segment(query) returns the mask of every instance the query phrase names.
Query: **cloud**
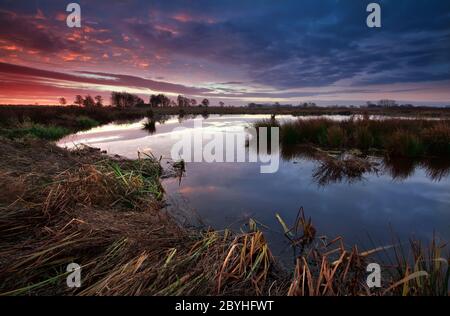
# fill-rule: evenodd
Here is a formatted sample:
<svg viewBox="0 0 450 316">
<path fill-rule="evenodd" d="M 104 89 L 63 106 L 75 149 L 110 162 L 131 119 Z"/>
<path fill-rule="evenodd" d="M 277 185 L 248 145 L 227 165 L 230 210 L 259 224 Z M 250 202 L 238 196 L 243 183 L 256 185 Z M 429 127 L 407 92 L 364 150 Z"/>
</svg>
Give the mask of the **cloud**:
<svg viewBox="0 0 450 316">
<path fill-rule="evenodd" d="M 181 0 L 165 1 L 161 0 L 147 1 L 141 0 L 110 2 L 92 0 L 86 1 L 81 0 L 83 28 L 76 30 L 66 28 L 64 20 L 65 8 L 55 1 L 42 0 L 32 6 L 20 1 L 0 0 L 0 62 L 24 65 L 36 70 L 14 69 L 20 72 L 31 73 L 39 70 L 39 77 L 85 84 L 119 87 L 130 87 L 193 95 L 240 97 L 306 97 L 321 88 L 350 94 L 376 90 L 381 85 L 439 82 L 450 81 L 450 31 L 448 24 L 450 17 L 450 1 L 402 0 L 380 0 L 382 11 L 382 29 L 371 29 L 366 26 L 368 0 L 352 1 L 320 0 L 246 1 L 197 0 L 191 3 Z M 58 72 L 42 73 L 56 69 L 70 70 L 72 74 Z M 94 76 L 81 77 L 74 74 L 77 70 Z M 96 78 L 114 73 L 115 80 Z M 164 78 L 168 81 L 145 79 L 151 78 Z M 12 66 L 1 66 L 12 70 Z"/>
<path fill-rule="evenodd" d="M 80 74 L 84 74 L 97 75 L 95 76 L 83 76 L 51 71 L 16 65 L 5 63 L 0 63 L 0 73 L 7 75 L 18 75 L 33 78 L 42 78 L 63 81 L 67 81 L 87 84 L 104 85 L 117 87 L 119 89 L 129 87 L 149 89 L 155 91 L 163 91 L 172 93 L 189 94 L 200 94 L 210 92 L 209 89 L 190 87 L 172 83 L 147 79 L 128 75 L 114 74 L 110 74 L 98 72 L 91 72 L 87 71 Z"/>
<path fill-rule="evenodd" d="M 80 50 L 78 45 L 71 45 L 58 34 L 51 32 L 47 29 L 45 21 L 43 22 L 44 17 L 42 11 L 39 10 L 36 16 L 21 15 L 10 11 L 0 10 L 0 39 L 8 40 L 10 42 L 20 47 L 26 48 L 44 53 L 52 53 L 69 48 L 76 51 Z"/>
<path fill-rule="evenodd" d="M 368 79 L 357 82 L 359 76 L 376 71 L 390 71 L 386 83 L 401 82 L 440 80 L 445 76 L 446 68 L 439 74 L 432 68 L 444 64 L 450 65 L 448 17 L 450 10 L 450 4 L 443 2 L 431 6 L 423 1 L 387 1 L 382 2 L 383 13 L 383 28 L 379 30 L 369 29 L 365 23 L 367 1 L 358 1 L 344 4 L 336 1 L 327 0 L 319 2 L 313 1 L 288 1 L 258 4 L 237 16 L 210 16 L 217 22 L 209 23 L 191 18 L 178 19 L 172 26 L 176 33 L 161 31 L 151 19 L 146 21 L 138 20 L 131 21 L 125 26 L 149 49 L 159 48 L 187 59 L 194 58 L 224 65 L 226 67 L 239 67 L 246 70 L 249 80 L 276 88 L 324 86 L 344 80 L 354 79 L 354 85 L 372 83 Z M 379 78 L 374 78 L 373 83 L 379 83 Z M 426 38 L 418 40 L 424 34 Z M 239 6 L 235 6 L 238 13 Z"/>
</svg>

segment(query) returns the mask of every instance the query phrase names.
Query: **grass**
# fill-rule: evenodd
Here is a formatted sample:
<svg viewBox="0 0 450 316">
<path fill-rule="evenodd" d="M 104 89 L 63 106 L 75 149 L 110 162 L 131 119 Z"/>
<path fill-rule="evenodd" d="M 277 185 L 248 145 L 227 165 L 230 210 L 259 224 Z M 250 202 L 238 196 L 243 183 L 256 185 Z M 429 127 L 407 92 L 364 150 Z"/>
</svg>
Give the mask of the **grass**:
<svg viewBox="0 0 450 316">
<path fill-rule="evenodd" d="M 448 248 L 446 244 L 438 243 L 435 236 L 428 247 L 423 247 L 420 242 L 412 239 L 410 245 L 406 248 L 398 241 L 391 245 L 376 248 L 361 252 L 356 245 L 349 249 L 345 248 L 342 236 L 329 241 L 323 238 L 314 240 L 315 232 L 311 219 L 306 220 L 302 207 L 293 227 L 289 228 L 279 215 L 276 215 L 294 249 L 299 248 L 295 269 L 286 295 L 291 296 L 377 296 L 381 295 L 392 296 L 448 296 L 450 276 Z M 378 254 L 390 255 L 388 251 L 395 253 L 390 265 L 383 265 L 381 288 L 377 289 L 368 289 L 366 282 L 367 275 L 366 270 L 368 263 L 376 262 L 373 258 Z"/>
<path fill-rule="evenodd" d="M 90 129 L 99 125 L 100 125 L 100 123 L 93 119 L 89 117 L 83 116 L 79 116 L 81 117 L 77 117 L 76 120 L 77 126 L 81 129 Z"/>
<path fill-rule="evenodd" d="M 57 140 L 62 137 L 75 132 L 92 128 L 99 125 L 109 123 L 116 120 L 125 120 L 138 119 L 144 116 L 144 110 L 139 108 L 126 110 L 104 107 L 86 108 L 71 106 L 64 107 L 52 106 L 0 106 L 0 134 L 9 138 L 18 138 L 30 136 L 48 140 Z"/>
<path fill-rule="evenodd" d="M 181 227 L 161 209 L 163 204 L 163 190 L 159 182 L 161 170 L 158 160 L 148 156 L 134 161 L 104 156 L 99 151 L 85 147 L 72 151 L 61 149 L 45 141 L 29 139 L 11 141 L 6 139 L 1 142 L 0 165 L 0 183 L 5 189 L 0 194 L 0 295 L 76 294 L 81 295 L 176 295 L 267 293 L 267 280 L 274 278 L 273 267 L 268 263 L 269 253 L 268 246 L 260 232 L 236 235 L 226 232 L 193 230 Z M 83 286 L 80 290 L 69 289 L 65 284 L 65 266 L 73 261 L 82 266 Z M 232 272 L 241 277 L 234 278 Z"/>
<path fill-rule="evenodd" d="M 394 247 L 394 259 L 390 258 L 394 263 L 394 269 L 390 269 L 390 277 L 395 280 L 388 288 L 383 291 L 383 294 L 391 293 L 392 295 L 413 296 L 445 296 L 449 295 L 450 270 L 449 267 L 449 256 L 447 244 L 438 241 L 435 235 L 428 247 L 423 246 L 421 242 L 411 239 L 407 249 L 402 246 Z"/>
<path fill-rule="evenodd" d="M 217 107 L 211 106 L 207 108 L 201 107 L 177 107 L 151 108 L 148 106 L 123 109 L 111 107 L 99 107 L 89 108 L 74 106 L 47 106 L 41 105 L 37 106 L 27 105 L 0 105 L 0 125 L 4 125 L 27 118 L 36 123 L 47 125 L 60 125 L 64 123 L 66 127 L 72 127 L 76 117 L 83 116 L 91 118 L 102 124 L 108 123 L 115 120 L 127 120 L 143 118 L 150 112 L 154 115 L 195 115 L 218 114 L 222 115 L 231 114 L 267 114 L 303 116 L 334 115 L 343 115 L 347 116 L 356 115 L 404 116 L 413 118 L 418 117 L 429 117 L 446 118 L 450 117 L 450 108 L 417 107 L 412 109 L 402 108 L 375 108 L 371 109 L 365 108 L 331 107 L 301 108 L 294 107 L 290 108 L 283 107 L 277 108 L 260 108 L 236 107 Z"/>
<path fill-rule="evenodd" d="M 39 124 L 34 123 L 30 123 L 19 127 L 8 129 L 0 129 L 0 135 L 3 135 L 8 138 L 12 139 L 16 138 L 31 137 L 48 140 L 54 141 L 59 139 L 69 134 L 70 134 L 70 130 L 66 128 L 58 126 L 47 126 Z"/>
<path fill-rule="evenodd" d="M 450 153 L 450 120 L 397 119 L 375 120 L 350 118 L 341 122 L 323 118 L 318 119 L 300 119 L 284 123 L 280 127 L 280 142 L 284 147 L 301 144 L 307 144 L 332 149 L 347 149 L 356 148 L 367 152 L 371 150 L 381 151 L 390 156 L 415 158 L 428 156 L 441 157 L 448 157 Z M 255 123 L 255 127 L 268 124 L 271 122 L 261 121 Z"/>
</svg>

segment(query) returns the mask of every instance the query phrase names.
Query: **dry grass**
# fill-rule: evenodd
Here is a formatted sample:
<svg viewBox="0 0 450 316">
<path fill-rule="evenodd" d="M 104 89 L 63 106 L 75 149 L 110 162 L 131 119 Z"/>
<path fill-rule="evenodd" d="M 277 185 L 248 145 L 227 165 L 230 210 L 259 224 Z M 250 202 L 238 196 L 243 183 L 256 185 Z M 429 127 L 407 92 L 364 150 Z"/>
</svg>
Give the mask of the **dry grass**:
<svg viewBox="0 0 450 316">
<path fill-rule="evenodd" d="M 281 124 L 280 139 L 281 143 L 284 147 L 300 144 L 308 144 L 332 149 L 355 148 L 365 151 L 373 150 L 381 152 L 393 157 L 408 157 L 412 158 L 423 157 L 448 157 L 450 153 L 450 120 L 396 119 L 370 120 L 366 117 L 362 119 L 350 119 L 342 121 L 335 121 L 323 118 L 306 120 L 302 119 Z M 261 124 L 257 121 L 256 125 Z"/>
<path fill-rule="evenodd" d="M 181 227 L 161 209 L 162 192 L 159 185 L 159 161 L 151 157 L 134 161 L 108 157 L 93 149 L 83 148 L 70 152 L 43 141 L 31 140 L 17 141 L 1 140 L 0 145 L 0 180 L 3 188 L 0 197 L 0 295 L 269 295 L 379 295 L 380 291 L 372 292 L 365 287 L 365 260 L 376 251 L 359 252 L 356 246 L 347 251 L 340 237 L 328 243 L 321 237 L 316 237 L 316 230 L 311 219 L 307 219 L 301 208 L 292 229 L 278 216 L 283 228 L 293 247 L 299 250 L 296 268 L 292 276 L 278 266 L 261 231 L 255 225 L 251 225 L 251 231 L 237 234 L 227 231 L 197 230 Z M 413 261 L 400 261 L 390 278 L 385 281 L 384 295 L 398 295 L 400 285 L 409 287 L 401 294 L 416 295 L 426 294 L 445 295 L 448 291 L 448 271 L 443 264 L 443 248 L 432 244 L 430 256 L 424 257 L 425 251 L 413 246 Z M 72 261 L 82 266 L 82 288 L 70 289 L 65 285 L 66 267 Z M 419 283 L 417 276 L 422 276 L 428 275 L 426 283 Z"/>
<path fill-rule="evenodd" d="M 238 235 L 223 232 L 190 230 L 179 226 L 161 208 L 162 191 L 159 184 L 160 166 L 157 160 L 150 158 L 132 161 L 107 157 L 95 150 L 84 148 L 71 152 L 65 151 L 45 142 L 32 140 L 16 141 L 2 140 L 0 158 L 1 181 L 9 190 L 1 195 L 0 224 L 0 293 L 4 295 L 35 294 L 122 295 L 163 295 L 262 294 L 267 292 L 266 279 L 274 278 L 271 255 L 266 242 L 260 232 Z M 66 265 L 74 261 L 82 266 L 83 289 L 72 290 L 65 286 Z"/>
</svg>

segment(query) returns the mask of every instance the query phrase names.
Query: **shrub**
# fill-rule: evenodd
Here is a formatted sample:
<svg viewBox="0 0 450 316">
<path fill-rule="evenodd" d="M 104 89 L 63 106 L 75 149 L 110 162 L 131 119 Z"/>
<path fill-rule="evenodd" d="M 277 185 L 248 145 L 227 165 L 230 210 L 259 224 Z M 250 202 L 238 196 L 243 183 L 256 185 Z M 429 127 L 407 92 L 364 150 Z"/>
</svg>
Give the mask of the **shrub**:
<svg viewBox="0 0 450 316">
<path fill-rule="evenodd" d="M 99 123 L 95 120 L 91 118 L 85 116 L 81 116 L 76 118 L 76 122 L 78 127 L 82 129 L 89 129 L 99 125 Z"/>
</svg>

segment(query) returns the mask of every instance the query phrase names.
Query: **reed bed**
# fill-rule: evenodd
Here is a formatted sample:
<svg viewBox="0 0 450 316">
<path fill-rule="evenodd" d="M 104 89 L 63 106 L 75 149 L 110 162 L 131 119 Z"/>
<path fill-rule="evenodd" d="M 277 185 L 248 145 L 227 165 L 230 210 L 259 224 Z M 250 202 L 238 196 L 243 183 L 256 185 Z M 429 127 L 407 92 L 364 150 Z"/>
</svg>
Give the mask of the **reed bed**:
<svg viewBox="0 0 450 316">
<path fill-rule="evenodd" d="M 339 236 L 330 241 L 326 236 L 315 237 L 316 231 L 310 218 L 306 220 L 303 209 L 300 208 L 297 218 L 291 229 L 278 214 L 277 217 L 294 250 L 298 251 L 294 272 L 287 292 L 288 296 L 448 296 L 450 277 L 448 245 L 441 242 L 434 236 L 430 245 L 425 247 L 419 241 L 411 239 L 410 244 L 405 246 L 398 240 L 394 240 L 392 244 L 362 251 L 356 246 L 349 248 L 345 247 L 343 238 Z M 366 268 L 369 264 L 379 261 L 382 267 L 381 288 L 369 288 L 367 282 L 367 273 Z M 379 260 L 382 254 L 389 259 Z"/>
<path fill-rule="evenodd" d="M 280 124 L 274 120 L 272 126 L 280 126 L 280 143 L 286 147 L 301 144 L 308 144 L 324 148 L 343 149 L 355 148 L 365 151 L 380 151 L 392 157 L 407 157 L 411 158 L 426 157 L 450 157 L 450 120 L 398 119 L 371 120 L 367 116 L 361 119 L 352 118 L 342 121 L 336 121 L 324 118 L 312 119 L 301 119 Z M 272 125 L 270 120 L 255 122 L 255 127 Z"/>
</svg>

